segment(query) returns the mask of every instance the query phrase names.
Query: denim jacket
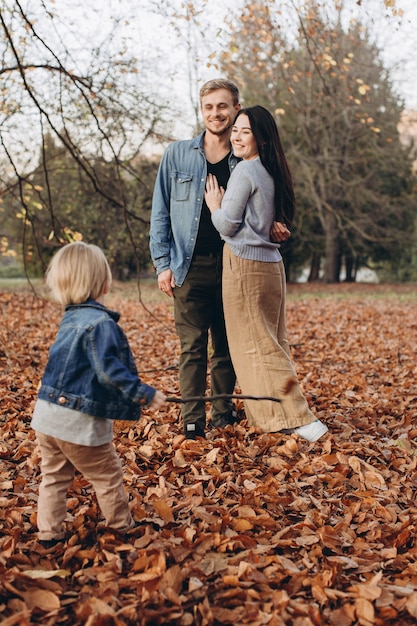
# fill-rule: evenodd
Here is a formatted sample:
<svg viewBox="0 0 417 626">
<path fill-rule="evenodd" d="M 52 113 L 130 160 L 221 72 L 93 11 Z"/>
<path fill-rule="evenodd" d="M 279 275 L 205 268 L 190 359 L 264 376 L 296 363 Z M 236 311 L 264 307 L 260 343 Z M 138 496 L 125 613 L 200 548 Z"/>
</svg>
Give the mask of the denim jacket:
<svg viewBox="0 0 417 626">
<path fill-rule="evenodd" d="M 203 141 L 204 133 L 193 139 L 174 142 L 168 146 L 161 160 L 155 185 L 153 197 L 150 230 L 150 249 L 152 260 L 158 274 L 167 269 L 172 269 L 176 285 L 181 286 L 189 269 L 195 247 L 204 195 L 207 172 L 207 164 L 204 152 Z M 229 167 L 231 172 L 239 161 L 232 153 L 229 158 Z"/>
<path fill-rule="evenodd" d="M 93 416 L 111 419 L 134 420 L 141 416 L 141 406 L 150 404 L 157 390 L 141 382 L 133 358 L 126 336 L 118 324 L 119 315 L 93 300 L 88 300 L 83 304 L 67 306 L 54 343 L 51 347 L 47 364 L 37 398 Z"/>
</svg>

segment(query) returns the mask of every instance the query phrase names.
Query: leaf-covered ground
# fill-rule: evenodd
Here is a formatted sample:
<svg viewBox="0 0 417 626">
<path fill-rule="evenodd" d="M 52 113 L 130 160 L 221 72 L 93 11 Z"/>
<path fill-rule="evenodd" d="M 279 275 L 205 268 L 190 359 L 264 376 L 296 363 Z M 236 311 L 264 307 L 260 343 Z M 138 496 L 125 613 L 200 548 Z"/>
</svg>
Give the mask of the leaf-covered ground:
<svg viewBox="0 0 417 626">
<path fill-rule="evenodd" d="M 240 424 L 225 431 L 211 430 L 205 441 L 183 442 L 179 403 L 170 403 L 156 415 L 146 414 L 139 423 L 115 423 L 115 444 L 124 461 L 126 487 L 135 518 L 143 523 L 138 535 L 124 539 L 109 532 L 97 533 L 100 512 L 89 484 L 79 475 L 68 495 L 68 543 L 45 551 L 36 541 L 36 507 L 39 478 L 39 454 L 30 422 L 37 386 L 61 316 L 59 306 L 23 293 L 0 293 L 0 429 L 0 623 L 4 626 L 19 624 L 110 626 L 166 624 L 181 625 L 294 625 L 409 625 L 417 623 L 417 444 L 417 297 L 411 288 L 407 294 L 387 287 L 341 285 L 305 295 L 304 286 L 289 286 L 288 323 L 294 359 L 304 389 L 314 411 L 329 426 L 330 434 L 313 445 L 295 436 L 262 433 L 248 427 L 239 401 Z M 138 302 L 118 297 L 107 303 L 122 312 L 121 323 L 129 337 L 143 379 L 158 386 L 169 396 L 178 396 L 178 344 L 169 300 L 150 302 L 145 310 Z"/>
</svg>

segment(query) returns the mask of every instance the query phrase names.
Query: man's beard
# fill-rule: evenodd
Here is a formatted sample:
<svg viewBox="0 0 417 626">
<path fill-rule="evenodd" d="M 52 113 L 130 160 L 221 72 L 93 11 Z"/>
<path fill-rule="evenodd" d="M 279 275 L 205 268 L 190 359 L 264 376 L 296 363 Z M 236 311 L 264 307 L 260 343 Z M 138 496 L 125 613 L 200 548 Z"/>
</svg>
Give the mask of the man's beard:
<svg viewBox="0 0 417 626">
<path fill-rule="evenodd" d="M 208 132 L 216 136 L 222 136 L 229 133 L 232 126 L 232 124 L 229 124 L 229 125 L 217 131 L 206 127 L 206 132 Z"/>
</svg>

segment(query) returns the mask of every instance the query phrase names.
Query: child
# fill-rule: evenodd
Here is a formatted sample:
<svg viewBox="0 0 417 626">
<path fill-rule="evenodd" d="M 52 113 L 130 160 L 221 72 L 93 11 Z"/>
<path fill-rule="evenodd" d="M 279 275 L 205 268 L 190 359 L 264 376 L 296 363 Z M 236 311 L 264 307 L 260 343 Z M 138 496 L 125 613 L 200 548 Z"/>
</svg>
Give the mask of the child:
<svg viewBox="0 0 417 626">
<path fill-rule="evenodd" d="M 37 519 L 39 541 L 46 549 L 65 539 L 63 524 L 66 514 L 66 496 L 77 468 L 92 485 L 107 526 L 122 534 L 135 527 L 124 488 L 122 466 L 113 443 L 113 419 L 134 420 L 140 418 L 142 406 L 156 412 L 166 399 L 163 393 L 141 382 L 125 335 L 118 324 L 119 314 L 109 310 L 101 302 L 110 288 L 112 277 L 108 263 L 101 249 L 94 245 L 76 241 L 61 248 L 51 261 L 46 276 L 46 282 L 59 302 L 65 306 L 65 312 L 52 347 L 38 394 L 31 425 L 35 429 L 42 456 Z"/>
</svg>

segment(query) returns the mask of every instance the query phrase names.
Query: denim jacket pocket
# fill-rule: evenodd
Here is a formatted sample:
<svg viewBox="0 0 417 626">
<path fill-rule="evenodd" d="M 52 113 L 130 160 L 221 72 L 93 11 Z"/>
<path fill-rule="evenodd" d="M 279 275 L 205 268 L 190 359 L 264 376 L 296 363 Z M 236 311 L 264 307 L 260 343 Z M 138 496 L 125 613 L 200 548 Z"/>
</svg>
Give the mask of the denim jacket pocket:
<svg viewBox="0 0 417 626">
<path fill-rule="evenodd" d="M 191 188 L 191 184 L 193 179 L 193 175 L 183 172 L 175 171 L 171 173 L 172 181 L 172 199 L 176 201 L 187 201 L 189 197 Z"/>
</svg>

